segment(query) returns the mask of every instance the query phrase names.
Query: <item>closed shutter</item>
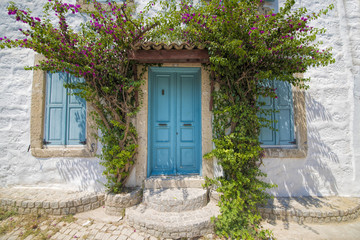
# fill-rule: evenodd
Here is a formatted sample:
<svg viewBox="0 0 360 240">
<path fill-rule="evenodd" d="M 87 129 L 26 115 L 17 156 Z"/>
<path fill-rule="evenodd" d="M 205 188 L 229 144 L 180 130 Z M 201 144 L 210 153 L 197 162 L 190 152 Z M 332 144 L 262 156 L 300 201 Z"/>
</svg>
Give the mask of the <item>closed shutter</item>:
<svg viewBox="0 0 360 240">
<path fill-rule="evenodd" d="M 77 96 L 69 95 L 73 90 L 64 88 L 64 84 L 68 81 L 78 81 L 80 80 L 65 73 L 60 72 L 58 73 L 47 73 L 46 86 L 46 98 L 45 121 L 44 143 L 50 145 L 76 145 L 83 144 L 86 138 L 86 104 L 85 100 Z"/>
<path fill-rule="evenodd" d="M 276 145 L 292 145 L 294 140 L 294 135 L 293 112 L 293 102 L 292 95 L 291 86 L 288 82 L 278 81 L 274 81 L 275 87 L 277 88 L 276 92 L 278 97 L 275 102 L 275 108 L 278 112 L 275 113 L 275 119 L 278 121 L 276 125 L 276 129 L 278 129 L 276 143 Z"/>
<path fill-rule="evenodd" d="M 261 107 L 264 109 L 273 109 L 277 111 L 270 114 L 272 115 L 265 116 L 260 114 L 260 117 L 266 118 L 273 121 L 276 119 L 277 123 L 272 122 L 272 127 L 277 130 L 272 130 L 272 129 L 263 127 L 260 131 L 259 139 L 262 145 L 291 145 L 295 144 L 294 139 L 294 131 L 293 108 L 293 102 L 292 95 L 291 86 L 288 82 L 278 81 L 269 81 L 268 85 L 271 85 L 275 88 L 277 88 L 276 92 L 278 97 L 277 99 L 273 99 L 269 97 L 259 97 L 259 102 L 265 103 L 265 105 Z"/>
<path fill-rule="evenodd" d="M 47 144 L 54 145 L 65 145 L 66 114 L 66 98 L 67 100 L 66 90 L 63 86 L 67 79 L 67 73 L 47 73 L 46 88 L 47 90 L 46 94 L 45 129 L 44 139 Z"/>
<path fill-rule="evenodd" d="M 262 127 L 260 131 L 260 137 L 259 135 L 260 143 L 263 145 L 275 145 L 276 143 L 275 132 L 271 129 L 266 127 Z M 259 102 L 265 103 L 266 104 L 262 106 L 262 109 L 273 109 L 273 105 L 274 99 L 273 99 L 269 97 L 259 97 Z M 260 118 L 265 118 L 272 121 L 272 125 L 271 125 L 274 129 L 274 114 L 272 111 L 272 113 L 268 115 L 260 114 Z M 268 81 L 264 84 L 268 87 L 272 87 L 273 83 L 272 81 Z"/>
<path fill-rule="evenodd" d="M 74 90 L 68 88 L 68 93 L 67 99 L 68 97 L 67 114 L 67 122 L 66 145 L 76 145 L 80 144 L 85 141 L 86 137 L 85 138 L 86 128 L 86 101 L 78 96 L 70 95 Z M 82 81 L 82 79 L 76 78 L 70 75 L 69 76 L 69 80 L 72 84 L 77 81 Z"/>
</svg>

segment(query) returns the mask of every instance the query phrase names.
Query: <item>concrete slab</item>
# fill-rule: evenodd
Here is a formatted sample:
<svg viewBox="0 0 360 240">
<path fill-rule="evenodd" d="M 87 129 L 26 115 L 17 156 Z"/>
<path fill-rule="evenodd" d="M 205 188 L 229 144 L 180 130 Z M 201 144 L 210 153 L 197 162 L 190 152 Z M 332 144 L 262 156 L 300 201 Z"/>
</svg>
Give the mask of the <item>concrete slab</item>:
<svg viewBox="0 0 360 240">
<path fill-rule="evenodd" d="M 314 224 L 300 224 L 292 222 L 281 222 L 279 221 L 273 224 L 266 222 L 263 223 L 264 228 L 272 230 L 276 239 L 281 240 L 356 240 L 360 239 L 360 219 L 351 222 L 343 223 Z"/>
</svg>

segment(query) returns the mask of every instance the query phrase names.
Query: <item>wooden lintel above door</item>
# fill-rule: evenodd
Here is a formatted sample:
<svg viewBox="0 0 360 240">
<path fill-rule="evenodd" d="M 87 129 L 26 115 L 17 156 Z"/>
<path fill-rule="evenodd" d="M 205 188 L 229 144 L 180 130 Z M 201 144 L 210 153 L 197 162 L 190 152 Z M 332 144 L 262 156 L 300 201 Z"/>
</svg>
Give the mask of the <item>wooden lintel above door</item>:
<svg viewBox="0 0 360 240">
<path fill-rule="evenodd" d="M 135 60 L 140 63 L 209 63 L 209 55 L 207 49 L 190 49 L 192 50 L 184 49 L 179 50 L 177 49 L 173 49 L 165 50 L 167 49 L 156 50 L 150 49 L 152 50 L 146 50 L 141 49 L 137 50 L 132 50 L 129 54 L 129 60 Z"/>
</svg>

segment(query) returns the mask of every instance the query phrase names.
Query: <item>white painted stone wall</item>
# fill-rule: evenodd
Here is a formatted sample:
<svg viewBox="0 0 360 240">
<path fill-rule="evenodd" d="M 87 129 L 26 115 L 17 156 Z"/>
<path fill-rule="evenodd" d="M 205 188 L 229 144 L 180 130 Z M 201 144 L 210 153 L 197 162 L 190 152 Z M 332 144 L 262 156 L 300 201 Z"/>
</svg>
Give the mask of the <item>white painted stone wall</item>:
<svg viewBox="0 0 360 240">
<path fill-rule="evenodd" d="M 27 152 L 30 141 L 30 116 L 31 94 L 33 72 L 24 70 L 24 66 L 29 66 L 34 64 L 34 52 L 26 49 L 0 49 L 0 158 L 0 187 L 25 186 L 64 188 L 71 190 L 103 191 L 104 187 L 100 182 L 106 182 L 102 175 L 102 169 L 97 158 L 81 159 L 83 158 L 52 158 L 42 159 L 33 157 L 30 152 Z M 16 30 L 20 28 L 24 29 L 25 24 L 20 24 L 8 15 L 6 10 L 9 1 L 3 0 L 0 3 L 0 33 L 1 37 L 5 36 L 13 38 L 22 37 Z M 16 0 L 15 2 L 23 9 L 28 8 L 32 10 L 34 15 L 40 15 L 42 11 L 42 5 L 48 1 L 40 0 Z M 83 21 L 83 17 L 79 16 L 71 19 L 71 24 L 75 26 Z M 65 2 L 74 4 L 75 0 Z"/>
<path fill-rule="evenodd" d="M 308 154 L 306 159 L 266 159 L 264 170 L 268 175 L 270 181 L 277 184 L 278 188 L 269 191 L 278 196 L 321 195 L 360 196 L 360 112 L 360 2 L 356 0 L 334 0 L 335 9 L 312 25 L 328 28 L 327 33 L 317 38 L 323 41 L 325 47 L 332 46 L 336 63 L 324 68 L 312 68 L 304 75 L 311 78 L 310 88 L 306 93 L 306 106 L 308 137 Z M 331 1 L 297 0 L 297 6 L 305 6 L 310 12 L 325 8 Z M 281 0 L 280 7 L 285 2 Z"/>
<path fill-rule="evenodd" d="M 328 29 L 327 33 L 319 38 L 327 46 L 333 46 L 333 53 L 337 63 L 325 68 L 314 68 L 309 70 L 306 75 L 311 77 L 310 89 L 306 93 L 306 106 L 308 137 L 308 156 L 304 159 L 265 159 L 263 169 L 268 175 L 268 180 L 277 184 L 278 188 L 269 191 L 273 194 L 279 196 L 325 195 L 360 196 L 360 123 L 360 0 L 334 0 L 335 9 L 326 16 L 317 21 L 316 26 L 322 26 Z M 105 181 L 101 174 L 103 169 L 98 165 L 99 159 L 63 158 L 39 159 L 32 156 L 27 150 L 30 140 L 29 134 L 32 72 L 23 70 L 24 66 L 33 64 L 35 54 L 29 50 L 19 49 L 12 50 L 0 50 L 0 183 L 0 187 L 9 187 L 18 185 L 27 186 L 58 187 L 76 190 L 103 190 L 102 185 L 97 181 Z M 15 30 L 23 26 L 14 22 L 7 14 L 5 9 L 9 0 L 1 0 L 0 5 L 0 36 L 16 37 Z M 306 6 L 310 12 L 326 7 L 329 1 L 297 0 L 297 6 Z M 15 0 L 20 5 L 32 9 L 35 14 L 40 14 L 44 0 Z M 136 0 L 139 8 L 144 7 L 147 1 Z M 81 17 L 75 17 L 72 24 L 79 24 Z M 69 3 L 75 3 L 75 0 L 68 0 Z M 280 6 L 285 2 L 280 0 Z"/>
</svg>

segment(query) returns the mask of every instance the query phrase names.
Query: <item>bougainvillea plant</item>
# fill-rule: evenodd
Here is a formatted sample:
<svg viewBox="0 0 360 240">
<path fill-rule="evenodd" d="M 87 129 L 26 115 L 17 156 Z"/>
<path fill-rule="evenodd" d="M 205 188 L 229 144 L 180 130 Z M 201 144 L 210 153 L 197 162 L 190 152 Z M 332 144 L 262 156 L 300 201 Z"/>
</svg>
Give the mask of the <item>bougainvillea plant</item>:
<svg viewBox="0 0 360 240">
<path fill-rule="evenodd" d="M 215 87 L 213 95 L 214 100 L 213 117 L 213 139 L 215 146 L 214 150 L 206 155 L 207 159 L 216 157 L 223 170 L 223 176 L 207 182 L 217 186 L 217 191 L 221 193 L 221 200 L 219 204 L 222 214 L 215 220 L 216 232 L 221 235 L 234 239 L 261 239 L 270 237 L 270 232 L 262 229 L 260 223 L 261 217 L 257 209 L 259 204 L 263 204 L 270 197 L 265 190 L 275 186 L 263 180 L 266 175 L 259 168 L 262 163 L 263 150 L 260 146 L 259 135 L 261 127 L 269 127 L 272 121 L 262 116 L 271 114 L 271 110 L 266 110 L 260 107 L 265 103 L 258 100 L 260 96 L 276 98 L 276 92 L 268 82 L 272 80 L 285 81 L 299 88 L 307 88 L 307 79 L 298 77 L 312 67 L 325 66 L 333 62 L 331 48 L 319 49 L 322 43 L 316 40 L 317 35 L 322 34 L 326 30 L 310 26 L 310 22 L 315 20 L 332 9 L 333 5 L 316 13 L 310 13 L 304 8 L 293 9 L 295 0 L 287 0 L 277 13 L 270 11 L 266 13 L 258 12 L 263 3 L 262 0 L 222 0 L 202 1 L 197 5 L 192 5 L 192 1 L 184 0 L 172 15 L 177 15 L 178 20 L 171 27 L 173 34 L 173 38 L 202 45 L 208 49 L 210 57 L 210 63 L 206 66 L 212 74 Z"/>
<path fill-rule="evenodd" d="M 84 98 L 95 110 L 94 116 L 102 133 L 99 139 L 103 146 L 101 156 L 108 182 L 109 189 L 114 192 L 120 191 L 136 158 L 137 136 L 132 120 L 139 108 L 141 77 L 137 78 L 133 62 L 129 60 L 128 54 L 133 44 L 149 40 L 187 42 L 205 46 L 209 50 L 210 62 L 204 66 L 211 72 L 213 86 L 213 138 L 215 149 L 204 157 L 211 158 L 216 157 L 223 170 L 224 175 L 207 183 L 217 186 L 217 191 L 221 193 L 221 199 L 219 203 L 221 213 L 215 221 L 216 233 L 232 239 L 262 239 L 270 237 L 270 232 L 262 229 L 260 223 L 261 218 L 257 210 L 257 205 L 265 202 L 269 197 L 265 190 L 274 186 L 263 180 L 266 175 L 259 169 L 262 162 L 263 152 L 259 140 L 260 127 L 270 126 L 270 121 L 258 116 L 271 113 L 261 108 L 260 96 L 276 98 L 276 93 L 268 84 L 269 80 L 285 81 L 299 88 L 307 88 L 306 82 L 310 79 L 300 78 L 298 73 L 305 73 L 309 67 L 326 66 L 334 61 L 329 49 L 320 49 L 322 43 L 316 41 L 316 36 L 326 31 L 312 26 L 310 22 L 327 13 L 333 6 L 315 13 L 308 13 L 304 7 L 293 10 L 294 0 L 287 0 L 279 12 L 260 13 L 259 8 L 263 0 L 220 0 L 202 1 L 195 6 L 187 0 L 179 2 L 174 0 L 158 1 L 162 7 L 157 16 L 149 17 L 151 9 L 157 1 L 151 1 L 144 10 L 133 15 L 135 11 L 125 4 L 119 5 L 112 3 L 104 5 L 94 2 L 95 11 L 83 10 L 88 19 L 78 31 L 73 30 L 66 20 L 71 14 L 78 14 L 82 6 L 63 3 L 59 0 L 49 0 L 44 9 L 44 15 L 40 18 L 31 16 L 31 12 L 18 9 L 14 4 L 10 4 L 8 10 L 17 20 L 28 25 L 28 29 L 20 29 L 24 36 L 21 40 L 11 40 L 4 37 L 0 38 L 0 47 L 15 47 L 30 48 L 48 58 L 30 69 L 38 69 L 51 72 L 62 71 L 84 78 L 83 82 L 67 85 L 67 87 L 81 89 L 76 94 Z M 58 20 L 55 25 L 53 16 Z"/>
<path fill-rule="evenodd" d="M 50 0 L 45 4 L 43 16 L 39 17 L 32 16 L 31 12 L 19 9 L 14 3 L 9 3 L 8 14 L 14 16 L 16 20 L 25 24 L 25 28 L 19 30 L 25 38 L 11 40 L 5 36 L 0 39 L 0 48 L 12 48 L 17 47 L 31 49 L 47 58 L 38 65 L 26 68 L 32 70 L 39 70 L 54 72 L 66 72 L 83 79 L 82 82 L 67 84 L 67 88 L 80 89 L 74 93 L 85 99 L 94 111 L 93 115 L 101 132 L 99 140 L 102 144 L 101 164 L 106 167 L 104 173 L 108 180 L 107 187 L 114 193 L 121 191 L 132 167 L 136 156 L 137 142 L 137 134 L 132 120 L 139 108 L 139 93 L 142 82 L 137 76 L 134 62 L 130 61 L 128 55 L 132 45 L 141 41 L 149 32 L 154 30 L 159 25 L 154 17 L 145 19 L 146 10 L 137 13 L 136 17 L 132 16 L 134 9 L 124 4 L 119 5 L 113 3 L 101 4 L 93 1 L 94 11 L 81 9 L 81 5 L 76 5 L 64 3 L 60 0 Z M 88 20 L 80 26 L 70 26 L 68 20 L 74 14 L 85 14 Z"/>
</svg>

